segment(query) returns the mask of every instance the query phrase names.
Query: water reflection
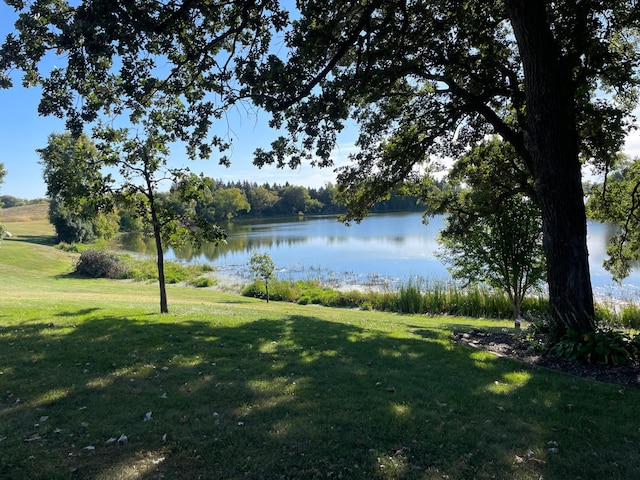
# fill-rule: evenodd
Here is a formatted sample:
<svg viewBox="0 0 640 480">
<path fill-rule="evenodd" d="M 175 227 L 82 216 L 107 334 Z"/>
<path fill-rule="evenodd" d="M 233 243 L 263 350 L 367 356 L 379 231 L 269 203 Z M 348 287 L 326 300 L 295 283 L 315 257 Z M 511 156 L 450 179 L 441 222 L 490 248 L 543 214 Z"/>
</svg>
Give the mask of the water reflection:
<svg viewBox="0 0 640 480">
<path fill-rule="evenodd" d="M 246 274 L 246 265 L 252 252 L 267 251 L 279 269 L 281 277 L 297 278 L 302 277 L 356 283 L 371 282 L 372 278 L 387 281 L 403 281 L 416 276 L 436 280 L 450 280 L 450 274 L 434 255 L 438 247 L 436 237 L 442 226 L 442 218 L 434 218 L 427 226 L 423 225 L 419 212 L 375 215 L 348 227 L 337 221 L 335 217 L 307 217 L 288 220 L 265 220 L 251 224 L 229 224 L 227 244 L 207 244 L 197 249 L 190 247 L 166 251 L 166 258 L 191 263 L 208 263 L 240 275 Z M 616 285 L 602 265 L 606 255 L 606 246 L 614 231 L 614 226 L 589 222 L 588 237 L 592 278 L 595 292 L 600 295 L 630 295 L 640 291 L 640 269 L 636 268 L 622 286 Z M 128 234 L 122 238 L 123 249 L 150 254 L 156 250 L 153 241 L 145 240 L 140 234 Z"/>
</svg>

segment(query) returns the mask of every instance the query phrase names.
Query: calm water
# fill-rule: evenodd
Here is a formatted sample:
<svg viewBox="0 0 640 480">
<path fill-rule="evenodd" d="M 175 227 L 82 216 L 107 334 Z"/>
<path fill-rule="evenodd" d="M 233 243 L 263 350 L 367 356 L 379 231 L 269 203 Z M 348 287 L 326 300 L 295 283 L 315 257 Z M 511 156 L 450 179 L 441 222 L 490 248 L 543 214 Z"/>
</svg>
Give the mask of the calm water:
<svg viewBox="0 0 640 480">
<path fill-rule="evenodd" d="M 268 252 L 276 265 L 279 277 L 284 279 L 317 278 L 331 284 L 393 284 L 417 277 L 435 280 L 446 280 L 451 278 L 445 267 L 434 255 L 438 247 L 435 239 L 442 225 L 442 218 L 435 218 L 425 227 L 420 213 L 375 215 L 348 227 L 336 221 L 335 217 L 310 217 L 273 221 L 265 221 L 229 227 L 227 245 L 208 245 L 198 251 L 190 248 L 167 252 L 167 258 L 194 263 L 210 263 L 223 272 L 244 277 L 248 275 L 246 265 L 250 256 L 256 251 Z M 591 273 L 595 293 L 599 296 L 611 295 L 624 298 L 640 298 L 640 272 L 637 268 L 622 285 L 616 285 L 602 266 L 606 245 L 612 233 L 612 226 L 590 222 L 588 229 Z M 129 239 L 137 245 L 125 242 L 124 248 L 143 252 L 149 246 L 133 236 Z"/>
</svg>

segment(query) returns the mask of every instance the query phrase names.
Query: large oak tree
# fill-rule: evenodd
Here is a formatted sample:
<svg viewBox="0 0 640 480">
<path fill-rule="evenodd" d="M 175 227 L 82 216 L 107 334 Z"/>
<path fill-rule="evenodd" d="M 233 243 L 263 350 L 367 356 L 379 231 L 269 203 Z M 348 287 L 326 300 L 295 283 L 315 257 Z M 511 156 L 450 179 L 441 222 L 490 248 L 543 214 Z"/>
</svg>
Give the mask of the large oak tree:
<svg viewBox="0 0 640 480">
<path fill-rule="evenodd" d="M 323 166 L 331 165 L 330 153 L 347 119 L 354 119 L 360 125 L 359 152 L 352 157 L 352 164 L 339 171 L 339 185 L 349 201 L 349 219 L 360 220 L 374 203 L 404 182 L 431 170 L 438 159 L 455 158 L 489 134 L 498 134 L 513 147 L 522 160 L 521 182 L 512 193 L 524 191 L 541 206 L 552 316 L 560 331 L 570 329 L 582 332 L 594 330 L 594 311 L 586 241 L 586 221 L 581 176 L 583 161 L 605 167 L 622 145 L 635 101 L 638 59 L 635 25 L 639 14 L 636 0 L 584 0 L 580 1 L 506 0 L 491 2 L 438 0 L 428 1 L 387 0 L 347 1 L 297 1 L 301 13 L 286 38 L 290 54 L 286 60 L 272 55 L 266 63 L 255 65 L 247 80 L 257 86 L 252 92 L 274 115 L 273 124 L 289 130 L 268 149 L 257 151 L 256 164 L 275 163 L 294 167 L 304 160 Z"/>
</svg>

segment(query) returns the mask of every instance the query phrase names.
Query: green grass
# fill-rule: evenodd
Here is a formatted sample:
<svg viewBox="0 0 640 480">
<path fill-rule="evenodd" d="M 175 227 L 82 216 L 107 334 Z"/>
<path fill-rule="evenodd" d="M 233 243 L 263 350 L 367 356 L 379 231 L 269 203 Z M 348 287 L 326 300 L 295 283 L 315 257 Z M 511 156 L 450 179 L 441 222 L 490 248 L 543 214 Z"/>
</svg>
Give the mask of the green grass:
<svg viewBox="0 0 640 480">
<path fill-rule="evenodd" d="M 30 239 L 47 237 L 48 230 L 33 225 L 9 226 L 9 230 L 34 237 L 6 239 L 0 251 L 0 479 L 292 479 L 333 478 L 356 479 L 640 479 L 640 429 L 637 422 L 640 392 L 528 367 L 512 361 L 450 343 L 451 330 L 507 328 L 512 322 L 444 316 L 432 317 L 340 309 L 290 303 L 270 303 L 233 294 L 172 285 L 168 290 L 171 314 L 158 315 L 157 285 L 125 281 L 83 280 L 66 275 L 73 268 L 69 254 Z M 107 442 L 124 434 L 129 440 L 122 444 Z"/>
<path fill-rule="evenodd" d="M 460 287 L 453 282 L 419 280 L 406 283 L 395 290 L 375 291 L 338 291 L 315 279 L 294 281 L 278 280 L 270 282 L 270 299 L 277 301 L 285 301 L 303 304 L 315 304 L 333 307 L 342 307 L 403 313 L 418 313 L 434 315 L 448 315 L 495 318 L 508 318 L 512 316 L 512 309 L 510 301 L 505 293 L 483 286 Z M 531 318 L 543 318 L 549 311 L 548 300 L 541 296 L 529 296 L 524 299 L 522 313 Z M 258 298 L 266 298 L 265 283 L 259 279 L 243 288 L 242 295 Z"/>
</svg>

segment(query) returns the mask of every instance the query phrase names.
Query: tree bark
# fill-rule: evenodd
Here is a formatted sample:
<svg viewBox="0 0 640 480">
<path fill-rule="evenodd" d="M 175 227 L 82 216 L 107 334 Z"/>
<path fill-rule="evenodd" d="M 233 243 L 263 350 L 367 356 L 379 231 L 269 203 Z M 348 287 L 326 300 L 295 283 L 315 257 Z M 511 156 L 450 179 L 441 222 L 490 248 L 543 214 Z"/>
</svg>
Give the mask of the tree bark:
<svg viewBox="0 0 640 480">
<path fill-rule="evenodd" d="M 551 315 L 559 335 L 568 329 L 580 332 L 593 331 L 595 327 L 593 299 L 588 261 L 586 219 L 579 158 L 579 142 L 575 112 L 575 90 L 570 66 L 563 62 L 561 51 L 551 31 L 544 0 L 508 0 L 506 4 L 523 65 L 526 100 L 527 130 L 525 136 L 526 148 L 532 164 L 535 186 L 542 212 Z"/>
<path fill-rule="evenodd" d="M 149 202 L 150 214 L 157 254 L 157 266 L 160 295 L 160 313 L 169 313 L 168 306 L 168 302 L 166 290 L 166 282 L 164 268 L 164 255 L 162 242 L 161 227 L 157 212 L 154 193 L 150 175 L 148 173 L 147 169 L 145 168 L 144 174 L 147 187 L 146 195 Z"/>
<path fill-rule="evenodd" d="M 160 313 L 169 313 L 166 289 L 166 283 L 164 269 L 164 260 L 163 249 L 160 230 L 154 221 L 153 229 L 157 253 L 157 265 L 160 294 Z"/>
</svg>

